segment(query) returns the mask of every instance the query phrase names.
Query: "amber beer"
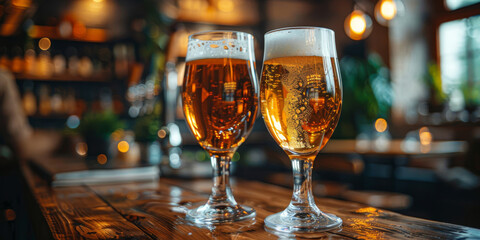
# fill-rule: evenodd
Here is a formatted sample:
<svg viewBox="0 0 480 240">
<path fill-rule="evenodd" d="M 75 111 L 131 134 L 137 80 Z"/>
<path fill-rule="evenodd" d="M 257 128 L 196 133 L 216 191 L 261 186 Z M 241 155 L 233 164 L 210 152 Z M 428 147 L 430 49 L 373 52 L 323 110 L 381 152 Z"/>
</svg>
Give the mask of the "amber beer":
<svg viewBox="0 0 480 240">
<path fill-rule="evenodd" d="M 214 58 L 212 59 L 205 59 L 193 60 L 186 63 L 185 78 L 183 85 L 183 105 L 185 116 L 190 128 L 202 147 L 208 150 L 216 152 L 224 152 L 238 147 L 245 139 L 252 127 L 256 117 L 257 103 L 257 96 L 252 82 L 256 79 L 252 76 L 251 67 L 254 65 L 248 60 L 225 58 Z"/>
<path fill-rule="evenodd" d="M 298 154 L 316 154 L 328 141 L 332 134 L 339 119 L 342 101 L 341 88 L 338 78 L 338 69 L 335 59 L 331 57 L 307 56 L 290 56 L 274 58 L 264 61 L 261 86 L 261 109 L 266 124 L 271 134 L 280 146 L 288 152 L 292 151 Z"/>
</svg>

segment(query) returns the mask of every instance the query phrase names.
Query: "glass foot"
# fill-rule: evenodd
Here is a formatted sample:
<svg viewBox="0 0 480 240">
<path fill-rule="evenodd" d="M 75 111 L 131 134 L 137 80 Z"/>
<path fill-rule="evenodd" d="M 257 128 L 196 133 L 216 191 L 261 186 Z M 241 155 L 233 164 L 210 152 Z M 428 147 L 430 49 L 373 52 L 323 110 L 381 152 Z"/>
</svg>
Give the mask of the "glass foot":
<svg viewBox="0 0 480 240">
<path fill-rule="evenodd" d="M 240 205 L 230 206 L 232 205 L 212 205 L 206 204 L 199 207 L 188 211 L 186 215 L 186 219 L 196 224 L 200 224 L 201 225 L 219 223 L 232 222 L 250 219 L 255 218 L 256 214 L 255 210 L 251 207 Z"/>
<path fill-rule="evenodd" d="M 269 230 L 277 231 L 287 233 L 308 233 L 321 232 L 338 228 L 342 225 L 342 219 L 332 214 L 328 214 L 321 212 L 317 214 L 307 213 L 295 213 L 293 214 L 287 210 L 268 216 L 265 220 L 265 227 Z"/>
</svg>

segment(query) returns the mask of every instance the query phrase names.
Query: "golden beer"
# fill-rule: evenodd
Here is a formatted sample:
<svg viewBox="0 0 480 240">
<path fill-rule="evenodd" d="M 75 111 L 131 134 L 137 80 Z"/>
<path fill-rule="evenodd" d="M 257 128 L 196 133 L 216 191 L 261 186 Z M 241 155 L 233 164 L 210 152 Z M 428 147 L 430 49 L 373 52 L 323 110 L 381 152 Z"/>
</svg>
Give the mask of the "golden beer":
<svg viewBox="0 0 480 240">
<path fill-rule="evenodd" d="M 258 99 L 256 90 L 252 82 L 257 78 L 253 76 L 251 62 L 247 60 L 227 58 L 214 58 L 212 59 L 202 59 L 190 61 L 186 63 L 186 67 L 182 93 L 183 101 L 183 107 L 186 119 L 192 132 L 202 147 L 209 151 L 218 152 L 228 152 L 237 147 L 246 140 L 245 139 L 252 127 L 256 116 Z"/>
<path fill-rule="evenodd" d="M 267 128 L 278 144 L 289 154 L 315 156 L 328 141 L 333 133 L 340 115 L 342 100 L 341 86 L 338 80 L 338 68 L 335 58 L 329 57 L 307 56 L 269 58 L 264 62 L 261 86 L 261 108 Z"/>
</svg>

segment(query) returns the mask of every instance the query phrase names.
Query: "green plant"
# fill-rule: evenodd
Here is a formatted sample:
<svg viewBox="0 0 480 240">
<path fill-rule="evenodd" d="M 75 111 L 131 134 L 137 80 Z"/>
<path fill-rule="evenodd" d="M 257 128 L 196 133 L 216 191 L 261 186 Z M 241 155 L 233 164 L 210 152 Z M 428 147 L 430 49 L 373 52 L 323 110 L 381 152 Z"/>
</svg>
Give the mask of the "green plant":
<svg viewBox="0 0 480 240">
<path fill-rule="evenodd" d="M 430 63 L 428 66 L 428 70 L 426 75 L 425 80 L 426 85 L 430 88 L 431 100 L 434 105 L 442 105 L 445 101 L 447 97 L 447 96 L 444 92 L 442 86 L 442 82 L 440 70 L 437 64 L 435 63 Z"/>
<path fill-rule="evenodd" d="M 345 57 L 340 60 L 340 65 L 343 87 L 342 115 L 336 131 L 340 137 L 347 138 L 354 138 L 359 131 L 362 125 L 369 124 L 379 117 L 388 119 L 392 102 L 392 90 L 390 82 L 390 74 L 388 69 L 382 61 L 379 55 L 375 54 L 370 54 L 366 59 L 354 57 Z"/>
<path fill-rule="evenodd" d="M 467 108 L 473 108 L 480 105 L 480 83 L 476 83 L 472 84 L 468 83 L 465 83 L 461 85 L 461 89 L 465 100 L 465 104 Z"/>
<path fill-rule="evenodd" d="M 135 134 L 135 140 L 138 142 L 152 142 L 156 140 L 157 138 L 157 133 L 161 125 L 161 122 L 159 116 L 155 114 L 151 114 L 151 115 L 142 116 L 136 120 L 135 124 L 133 129 Z"/>
<path fill-rule="evenodd" d="M 88 137 L 99 138 L 105 139 L 113 132 L 118 129 L 124 128 L 125 126 L 124 122 L 119 119 L 117 115 L 110 111 L 98 113 L 91 112 L 86 114 L 81 120 L 78 129 L 79 133 L 86 138 Z"/>
</svg>

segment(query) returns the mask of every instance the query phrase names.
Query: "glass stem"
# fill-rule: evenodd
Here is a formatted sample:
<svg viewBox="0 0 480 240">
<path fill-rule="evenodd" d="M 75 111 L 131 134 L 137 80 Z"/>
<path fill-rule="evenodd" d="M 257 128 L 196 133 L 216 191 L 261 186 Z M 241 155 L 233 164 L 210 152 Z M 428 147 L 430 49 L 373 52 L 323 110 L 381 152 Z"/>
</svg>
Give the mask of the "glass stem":
<svg viewBox="0 0 480 240">
<path fill-rule="evenodd" d="M 309 159 L 300 159 L 292 159 L 293 176 L 294 182 L 294 186 L 293 195 L 288 209 L 292 210 L 298 213 L 302 213 L 319 214 L 320 211 L 316 205 L 313 197 L 312 190 L 312 173 L 313 161 Z M 301 215 L 296 217 L 302 217 Z"/>
<path fill-rule="evenodd" d="M 237 204 L 232 194 L 229 181 L 230 169 L 231 158 L 234 153 L 229 153 L 224 155 L 214 154 L 211 155 L 211 162 L 213 170 L 213 183 L 212 192 L 208 201 L 208 204 L 225 204 L 233 206 L 237 205 Z"/>
</svg>

